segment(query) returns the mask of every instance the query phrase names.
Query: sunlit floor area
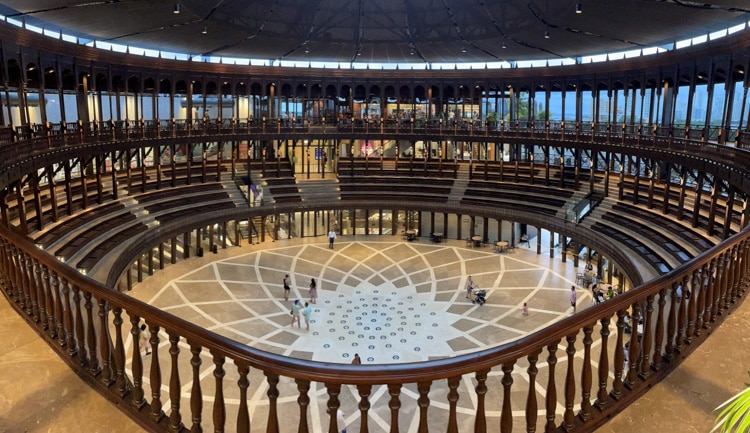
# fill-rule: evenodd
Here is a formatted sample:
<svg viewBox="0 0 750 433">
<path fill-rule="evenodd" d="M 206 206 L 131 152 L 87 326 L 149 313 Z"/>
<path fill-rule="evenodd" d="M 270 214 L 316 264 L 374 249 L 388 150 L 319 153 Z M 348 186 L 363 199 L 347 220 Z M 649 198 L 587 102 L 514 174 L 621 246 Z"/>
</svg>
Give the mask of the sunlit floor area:
<svg viewBox="0 0 750 433">
<path fill-rule="evenodd" d="M 578 270 L 570 258 L 563 263 L 558 250 L 551 259 L 548 250 L 522 247 L 511 253 L 496 253 L 490 248 L 474 248 L 459 240 L 434 244 L 425 239 L 409 243 L 392 236 L 341 236 L 331 250 L 323 237 L 269 242 L 228 249 L 167 267 L 134 288 L 129 294 L 166 311 L 252 347 L 297 358 L 350 364 L 354 352 L 359 354 L 364 363 L 385 364 L 426 360 L 469 353 L 512 341 L 573 314 L 568 298 Z M 66 425 L 79 431 L 138 431 L 132 421 L 122 430 L 124 416 L 80 382 L 3 302 L 2 332 L 5 348 L 0 355 L 0 432 L 29 432 L 68 431 Z M 605 432 L 630 431 L 649 432 L 710 430 L 714 407 L 740 389 L 746 378 L 745 354 L 718 349 L 729 343 L 744 345 L 749 338 L 744 331 L 750 317 L 745 306 L 666 380 L 600 430 Z M 284 377 L 279 384 L 280 431 L 296 431 L 299 418 L 297 383 Z M 267 412 L 266 382 L 262 372 L 251 370 L 249 391 L 252 431 L 265 431 Z M 368 424 L 370 432 L 389 432 L 390 422 L 387 387 L 372 388 Z M 310 392 L 309 423 L 311 432 L 328 432 L 326 387 L 313 383 Z M 464 377 L 459 388 L 459 431 L 472 431 L 476 406 L 473 377 Z M 418 425 L 416 386 L 408 385 L 401 390 L 400 432 L 416 432 Z M 313 277 L 318 285 L 318 300 L 312 307 L 310 328 L 291 326 L 290 310 L 293 299 L 310 302 L 308 285 Z M 431 388 L 430 431 L 442 431 L 447 420 L 446 383 L 435 382 Z M 491 373 L 487 398 L 488 431 L 499 431 L 502 371 Z M 214 385 L 212 356 L 204 351 L 201 366 L 204 403 L 203 429 L 209 428 Z M 342 387 L 340 399 L 349 431 L 359 431 L 361 421 L 358 408 L 360 397 L 355 386 Z M 43 369 L 45 380 L 23 380 L 22 392 L 11 391 L 21 371 L 39 372 L 40 356 L 53 366 Z M 118 424 L 114 427 L 109 419 L 76 419 L 83 403 L 100 406 L 99 413 L 112 415 Z M 232 385 L 227 387 L 227 431 L 232 431 L 239 401 Z M 466 299 L 466 283 L 469 276 L 487 295 L 484 306 Z M 527 390 L 526 364 L 514 366 L 513 378 L 515 390 Z M 578 288 L 578 313 L 592 305 L 590 291 Z M 162 368 L 168 368 L 168 335 L 159 335 Z M 537 399 L 543 399 L 546 363 L 540 356 Z M 514 407 L 514 431 L 525 431 L 523 407 Z M 235 383 L 238 377 L 235 366 L 227 362 L 225 384 Z M 282 279 L 288 273 L 293 285 L 288 301 L 284 299 Z M 566 369 L 565 354 L 561 345 L 557 369 Z M 189 346 L 181 341 L 181 356 L 191 356 Z M 170 411 L 167 390 L 163 388 L 164 409 Z M 19 408 L 19 403 L 36 408 L 33 414 Z M 523 302 L 528 304 L 529 315 L 522 315 Z M 187 382 L 183 398 L 190 394 Z M 11 335 L 28 335 L 19 340 Z M 716 370 L 706 366 L 717 362 Z"/>
</svg>

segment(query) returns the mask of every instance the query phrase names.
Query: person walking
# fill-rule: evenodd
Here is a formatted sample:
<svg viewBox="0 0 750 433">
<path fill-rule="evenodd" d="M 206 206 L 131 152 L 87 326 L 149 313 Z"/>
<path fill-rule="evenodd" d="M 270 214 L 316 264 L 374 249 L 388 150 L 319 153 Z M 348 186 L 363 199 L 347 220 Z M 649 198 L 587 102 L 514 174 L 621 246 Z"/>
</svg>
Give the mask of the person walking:
<svg viewBox="0 0 750 433">
<path fill-rule="evenodd" d="M 306 301 L 304 309 L 302 311 L 306 325 L 306 330 L 309 331 L 309 327 L 311 316 L 311 308 L 307 302 Z"/>
<path fill-rule="evenodd" d="M 337 409 L 336 416 L 336 422 L 338 430 L 341 433 L 347 433 L 346 423 L 344 414 L 342 410 L 341 409 Z M 331 409 L 327 408 L 326 412 L 330 415 L 331 413 Z"/>
<path fill-rule="evenodd" d="M 361 359 L 358 353 L 355 353 L 351 363 L 353 365 L 360 365 L 362 364 Z"/>
<path fill-rule="evenodd" d="M 292 329 L 295 322 L 298 324 L 298 328 L 302 329 L 301 328 L 300 317 L 301 311 L 303 307 L 301 305 L 299 301 L 299 299 L 295 299 L 291 309 L 290 312 L 292 316 L 292 320 L 291 325 Z"/>
<path fill-rule="evenodd" d="M 145 349 L 145 355 L 150 355 L 151 352 L 149 351 L 148 338 L 146 331 L 146 324 L 142 324 L 140 328 L 139 339 L 139 351 L 144 351 Z"/>
<path fill-rule="evenodd" d="M 336 234 L 334 230 L 332 229 L 331 229 L 328 234 L 329 244 L 329 248 L 332 249 L 334 248 L 334 242 L 336 238 Z"/>
<path fill-rule="evenodd" d="M 473 298 L 472 291 L 474 287 L 474 283 L 472 278 L 470 275 L 467 280 L 466 287 L 466 298 L 470 299 L 473 303 Z"/>
<path fill-rule="evenodd" d="M 287 300 L 290 292 L 291 286 L 291 282 L 290 278 L 288 274 L 286 274 L 282 282 L 283 282 L 284 298 L 285 302 Z"/>
<path fill-rule="evenodd" d="M 310 302 L 314 304 L 317 303 L 317 288 L 316 279 L 312 278 L 309 286 L 309 290 Z"/>
<path fill-rule="evenodd" d="M 527 304 L 525 301 L 522 308 L 522 315 L 527 316 L 528 316 L 529 313 Z"/>
<path fill-rule="evenodd" d="M 575 286 L 573 285 L 572 287 L 571 285 L 570 302 L 573 309 L 573 313 L 577 312 L 576 311 L 577 294 Z"/>
</svg>

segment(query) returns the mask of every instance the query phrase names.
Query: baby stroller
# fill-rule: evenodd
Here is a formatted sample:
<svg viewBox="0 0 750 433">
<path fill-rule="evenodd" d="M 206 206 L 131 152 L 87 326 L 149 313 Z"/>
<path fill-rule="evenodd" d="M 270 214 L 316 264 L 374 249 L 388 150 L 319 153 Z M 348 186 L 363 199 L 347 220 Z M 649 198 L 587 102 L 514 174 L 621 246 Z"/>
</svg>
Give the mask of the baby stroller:
<svg viewBox="0 0 750 433">
<path fill-rule="evenodd" d="M 484 304 L 486 300 L 486 291 L 484 290 L 477 290 L 473 292 L 474 296 L 473 302 L 479 304 L 480 306 Z"/>
</svg>

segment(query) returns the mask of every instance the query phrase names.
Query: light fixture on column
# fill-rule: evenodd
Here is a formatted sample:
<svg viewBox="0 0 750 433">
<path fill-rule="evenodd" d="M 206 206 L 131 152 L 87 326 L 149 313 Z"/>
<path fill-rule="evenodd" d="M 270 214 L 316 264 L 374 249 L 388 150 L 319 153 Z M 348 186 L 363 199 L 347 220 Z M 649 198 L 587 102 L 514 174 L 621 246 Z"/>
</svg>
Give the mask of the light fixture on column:
<svg viewBox="0 0 750 433">
<path fill-rule="evenodd" d="M 309 47 L 306 46 L 304 50 L 305 54 L 309 54 Z"/>
<path fill-rule="evenodd" d="M 175 14 L 179 14 L 180 12 L 180 4 L 178 3 L 177 2 L 174 6 L 173 13 Z"/>
<path fill-rule="evenodd" d="M 545 39 L 549 39 L 550 37 L 550 35 L 548 31 L 545 31 L 544 33 L 544 37 Z"/>
<path fill-rule="evenodd" d="M 203 34 L 207 34 L 208 33 L 207 30 L 207 26 L 204 26 L 201 33 Z"/>
<path fill-rule="evenodd" d="M 582 12 L 582 5 L 581 3 L 577 3 L 576 5 L 575 12 L 577 14 L 581 14 Z"/>
<path fill-rule="evenodd" d="M 501 46 L 502 49 L 506 49 L 507 47 L 506 43 L 504 41 Z"/>
</svg>

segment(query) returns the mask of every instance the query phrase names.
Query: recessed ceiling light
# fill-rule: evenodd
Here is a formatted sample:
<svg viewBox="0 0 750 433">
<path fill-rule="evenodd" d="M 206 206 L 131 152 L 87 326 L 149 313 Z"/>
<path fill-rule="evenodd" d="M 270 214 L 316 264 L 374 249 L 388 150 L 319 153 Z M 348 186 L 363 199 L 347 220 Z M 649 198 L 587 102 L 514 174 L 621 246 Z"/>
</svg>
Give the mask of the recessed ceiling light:
<svg viewBox="0 0 750 433">
<path fill-rule="evenodd" d="M 177 2 L 174 6 L 173 13 L 175 14 L 179 14 L 180 12 L 180 4 L 178 3 Z"/>
<path fill-rule="evenodd" d="M 204 26 L 202 30 L 202 34 L 207 34 L 207 26 Z"/>
<path fill-rule="evenodd" d="M 581 14 L 582 12 L 582 7 L 581 3 L 577 3 L 576 6 L 575 13 L 577 14 Z"/>
<path fill-rule="evenodd" d="M 545 39 L 549 39 L 550 37 L 550 35 L 548 31 L 545 31 L 544 36 Z"/>
</svg>

